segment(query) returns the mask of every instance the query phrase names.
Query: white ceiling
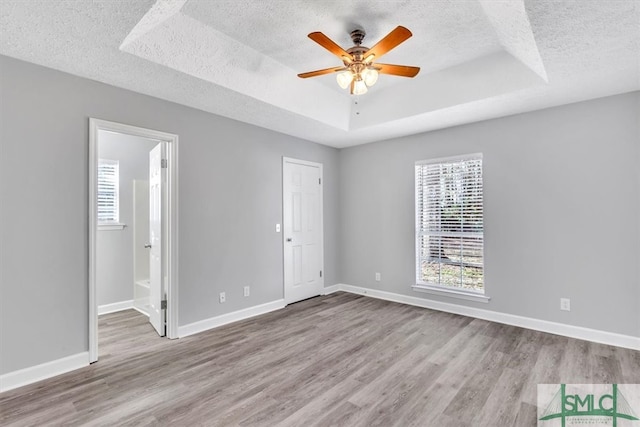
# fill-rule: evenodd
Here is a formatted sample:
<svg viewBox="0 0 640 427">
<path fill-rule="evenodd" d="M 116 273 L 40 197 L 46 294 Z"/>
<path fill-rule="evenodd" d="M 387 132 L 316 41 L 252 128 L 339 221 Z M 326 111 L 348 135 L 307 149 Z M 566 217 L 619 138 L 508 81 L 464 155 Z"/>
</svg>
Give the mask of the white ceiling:
<svg viewBox="0 0 640 427">
<path fill-rule="evenodd" d="M 42 0 L 0 0 L 0 54 L 14 57 L 331 146 L 344 147 L 640 89 L 640 0 L 465 0 L 411 1 L 191 0 L 80 1 Z M 382 62 L 420 66 L 422 72 L 414 79 L 383 75 L 367 94 L 355 98 L 338 87 L 333 74 L 304 80 L 295 75 L 301 72 L 341 65 L 339 60 L 305 36 L 312 31 L 321 31 L 346 49 L 352 45 L 348 32 L 359 27 L 368 32 L 363 44 L 370 47 L 399 24 L 410 29 L 414 36 L 383 57 Z"/>
</svg>

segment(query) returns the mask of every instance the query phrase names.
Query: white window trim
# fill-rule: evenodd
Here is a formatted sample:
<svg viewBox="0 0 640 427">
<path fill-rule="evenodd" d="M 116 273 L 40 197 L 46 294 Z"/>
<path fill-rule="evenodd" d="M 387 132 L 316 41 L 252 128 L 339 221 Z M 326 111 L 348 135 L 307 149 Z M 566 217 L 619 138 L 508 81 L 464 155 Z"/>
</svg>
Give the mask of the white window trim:
<svg viewBox="0 0 640 427">
<path fill-rule="evenodd" d="M 483 159 L 482 153 L 474 153 L 470 154 L 460 155 L 454 156 L 437 158 L 418 161 L 414 162 L 416 166 L 419 166 L 431 164 L 435 164 L 453 162 L 469 160 L 478 159 L 478 158 Z"/>
<path fill-rule="evenodd" d="M 417 275 L 419 259 L 419 253 L 417 233 L 417 220 L 419 212 L 418 194 L 414 187 L 415 205 L 414 219 L 416 222 L 415 248 L 416 274 L 416 284 L 411 287 L 414 291 L 447 297 L 477 302 L 486 303 L 490 301 L 491 297 L 486 294 L 486 281 L 483 285 L 483 293 L 470 290 L 460 289 L 434 284 L 423 282 L 417 280 Z M 482 152 L 462 155 L 445 157 L 416 161 L 414 167 L 432 164 L 461 161 L 483 158 Z M 483 256 L 483 265 L 484 263 L 484 254 Z"/>
<path fill-rule="evenodd" d="M 488 303 L 491 298 L 485 294 L 476 293 L 476 292 L 452 288 L 447 288 L 443 286 L 434 285 L 423 283 L 418 283 L 411 288 L 415 291 L 448 297 L 472 301 L 484 303 Z"/>
<path fill-rule="evenodd" d="M 123 223 L 106 223 L 102 224 L 98 224 L 98 231 L 112 231 L 123 230 L 127 225 Z"/>
</svg>

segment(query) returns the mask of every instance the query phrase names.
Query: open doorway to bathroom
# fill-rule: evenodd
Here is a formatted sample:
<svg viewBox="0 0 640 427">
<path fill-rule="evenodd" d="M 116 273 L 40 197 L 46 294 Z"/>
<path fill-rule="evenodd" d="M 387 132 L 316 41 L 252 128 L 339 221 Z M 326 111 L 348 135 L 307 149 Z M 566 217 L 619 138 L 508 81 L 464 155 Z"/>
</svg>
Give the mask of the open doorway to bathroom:
<svg viewBox="0 0 640 427">
<path fill-rule="evenodd" d="M 101 332 L 115 330 L 113 326 L 121 323 L 135 325 L 140 333 L 177 338 L 177 332 L 177 291 L 173 285 L 175 277 L 175 258 L 177 178 L 177 136 L 147 129 L 98 120 L 90 119 L 90 228 L 90 329 L 89 337 L 91 362 L 98 360 L 98 336 Z M 105 343 L 103 336 L 99 343 Z"/>
<path fill-rule="evenodd" d="M 96 284 L 98 311 L 99 315 L 130 309 L 134 309 L 149 317 L 150 303 L 149 244 L 149 153 L 160 141 L 115 132 L 99 131 L 98 148 L 98 213 L 96 259 Z"/>
</svg>

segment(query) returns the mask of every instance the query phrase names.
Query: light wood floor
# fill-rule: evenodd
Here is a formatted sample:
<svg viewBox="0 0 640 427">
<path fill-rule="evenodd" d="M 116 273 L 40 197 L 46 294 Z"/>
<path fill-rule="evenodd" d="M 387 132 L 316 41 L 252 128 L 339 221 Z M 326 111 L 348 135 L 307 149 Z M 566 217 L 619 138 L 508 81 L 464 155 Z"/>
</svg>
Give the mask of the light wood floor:
<svg viewBox="0 0 640 427">
<path fill-rule="evenodd" d="M 133 310 L 100 316 L 100 361 L 89 367 L 0 395 L 0 426 L 78 425 L 265 426 L 536 426 L 536 384 L 541 383 L 640 383 L 640 352 L 586 342 L 460 316 L 343 293 L 338 293 L 297 303 L 279 311 L 178 340 L 158 339 L 144 317 Z"/>
</svg>

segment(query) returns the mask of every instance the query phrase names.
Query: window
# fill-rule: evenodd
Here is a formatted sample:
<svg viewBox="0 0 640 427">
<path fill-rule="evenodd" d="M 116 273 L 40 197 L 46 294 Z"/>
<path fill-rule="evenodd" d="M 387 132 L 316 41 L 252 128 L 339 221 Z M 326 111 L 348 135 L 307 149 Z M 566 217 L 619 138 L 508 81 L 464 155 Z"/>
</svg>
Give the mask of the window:
<svg viewBox="0 0 640 427">
<path fill-rule="evenodd" d="M 417 284 L 414 288 L 445 290 L 453 291 L 459 294 L 484 294 L 483 253 L 483 197 L 482 154 L 471 155 L 417 162 L 415 166 L 416 190 L 416 261 Z"/>
<path fill-rule="evenodd" d="M 98 164 L 98 190 L 97 199 L 98 225 L 119 224 L 119 162 L 115 160 L 99 159 Z"/>
</svg>

